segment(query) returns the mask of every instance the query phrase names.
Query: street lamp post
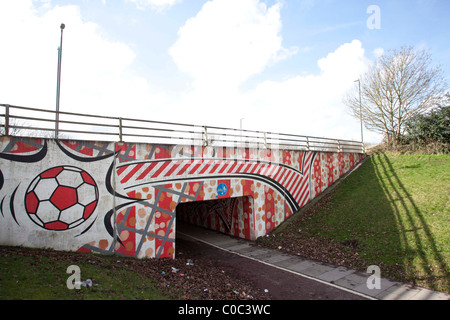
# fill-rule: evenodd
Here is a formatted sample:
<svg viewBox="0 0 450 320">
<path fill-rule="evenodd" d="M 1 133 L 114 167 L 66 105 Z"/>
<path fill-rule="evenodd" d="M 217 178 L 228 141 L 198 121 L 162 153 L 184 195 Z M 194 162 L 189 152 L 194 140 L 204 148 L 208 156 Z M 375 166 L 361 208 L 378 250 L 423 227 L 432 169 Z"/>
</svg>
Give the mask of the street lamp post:
<svg viewBox="0 0 450 320">
<path fill-rule="evenodd" d="M 242 144 L 242 120 L 246 119 L 245 118 L 241 118 L 240 121 L 240 138 Z"/>
<path fill-rule="evenodd" d="M 362 113 L 362 109 L 361 94 L 361 88 L 360 79 L 357 80 L 353 82 L 358 82 L 359 88 L 359 99 L 360 113 L 360 117 L 361 135 L 361 141 L 363 149 L 364 149 L 363 131 Z"/>
<path fill-rule="evenodd" d="M 62 52 L 63 32 L 65 25 L 61 23 L 60 27 L 61 31 L 60 46 L 58 49 L 58 61 L 57 80 L 57 84 L 56 105 L 56 110 L 55 129 L 55 138 L 58 139 L 59 135 L 59 114 L 60 94 L 60 90 L 61 72 Z"/>
</svg>

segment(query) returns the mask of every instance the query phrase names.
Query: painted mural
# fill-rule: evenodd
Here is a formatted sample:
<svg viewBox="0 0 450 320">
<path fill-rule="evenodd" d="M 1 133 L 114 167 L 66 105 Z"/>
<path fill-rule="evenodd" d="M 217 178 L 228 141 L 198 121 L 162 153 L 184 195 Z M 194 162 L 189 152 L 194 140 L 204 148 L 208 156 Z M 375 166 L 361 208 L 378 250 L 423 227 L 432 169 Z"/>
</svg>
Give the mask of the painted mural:
<svg viewBox="0 0 450 320">
<path fill-rule="evenodd" d="M 364 154 L 352 153 L 329 153 L 258 148 L 235 148 L 229 147 L 134 144 L 114 142 L 95 142 L 7 137 L 0 138 L 0 244 L 7 245 L 46 248 L 61 250 L 119 254 L 139 258 L 175 257 L 176 218 L 246 239 L 253 240 L 268 233 L 362 160 Z M 182 204 L 192 202 L 188 207 Z"/>
</svg>

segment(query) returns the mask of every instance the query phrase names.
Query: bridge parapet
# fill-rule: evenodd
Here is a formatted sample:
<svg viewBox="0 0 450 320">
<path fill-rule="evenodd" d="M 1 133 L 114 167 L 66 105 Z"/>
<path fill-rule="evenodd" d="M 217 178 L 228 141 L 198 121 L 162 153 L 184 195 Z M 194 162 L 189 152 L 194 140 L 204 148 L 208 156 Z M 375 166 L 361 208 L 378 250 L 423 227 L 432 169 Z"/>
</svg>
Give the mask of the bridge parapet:
<svg viewBox="0 0 450 320">
<path fill-rule="evenodd" d="M 0 115 L 0 131 L 2 135 L 93 141 L 115 141 L 133 143 L 146 143 L 159 144 L 232 147 L 282 149 L 309 151 L 364 153 L 364 147 L 361 142 L 348 140 L 308 136 L 293 134 L 260 131 L 191 124 L 106 116 L 66 112 L 26 107 L 0 104 L 3 111 Z"/>
</svg>

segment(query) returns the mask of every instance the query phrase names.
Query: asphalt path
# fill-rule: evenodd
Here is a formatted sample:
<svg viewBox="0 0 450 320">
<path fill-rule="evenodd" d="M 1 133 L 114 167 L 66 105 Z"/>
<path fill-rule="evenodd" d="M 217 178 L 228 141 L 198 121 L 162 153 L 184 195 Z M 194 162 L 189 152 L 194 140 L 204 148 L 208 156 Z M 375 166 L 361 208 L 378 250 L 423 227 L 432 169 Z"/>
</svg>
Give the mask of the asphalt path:
<svg viewBox="0 0 450 320">
<path fill-rule="evenodd" d="M 221 249 L 216 246 L 205 243 L 189 236 L 179 234 L 177 237 L 177 250 L 187 253 L 192 257 L 201 257 L 215 260 L 227 273 L 231 273 L 238 277 L 242 277 L 247 279 L 251 279 L 255 286 L 262 290 L 268 290 L 273 300 L 368 300 L 365 297 L 313 279 L 302 276 L 256 260 Z"/>
</svg>

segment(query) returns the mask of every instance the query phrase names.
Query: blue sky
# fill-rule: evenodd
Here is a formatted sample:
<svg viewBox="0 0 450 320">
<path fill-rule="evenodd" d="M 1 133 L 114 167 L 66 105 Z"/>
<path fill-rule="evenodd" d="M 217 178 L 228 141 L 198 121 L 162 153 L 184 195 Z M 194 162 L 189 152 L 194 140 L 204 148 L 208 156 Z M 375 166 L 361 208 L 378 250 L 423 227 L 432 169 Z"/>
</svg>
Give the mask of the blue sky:
<svg viewBox="0 0 450 320">
<path fill-rule="evenodd" d="M 359 121 L 350 117 L 342 101 L 343 95 L 355 86 L 354 81 L 381 52 L 407 45 L 429 50 L 435 63 L 440 64 L 449 83 L 450 72 L 449 1 L 445 0 L 278 0 L 83 0 L 79 1 L 61 0 L 2 0 L 0 4 L 0 102 L 53 109 L 55 104 L 57 48 L 59 44 L 59 24 L 65 22 L 63 52 L 61 110 L 190 123 L 198 125 L 217 125 L 238 128 L 242 117 L 244 128 L 265 131 L 271 131 L 360 140 Z M 367 23 L 375 12 L 366 10 L 374 5 L 379 11 L 376 28 L 370 29 Z M 379 142 L 379 135 L 366 131 L 366 141 Z"/>
</svg>

